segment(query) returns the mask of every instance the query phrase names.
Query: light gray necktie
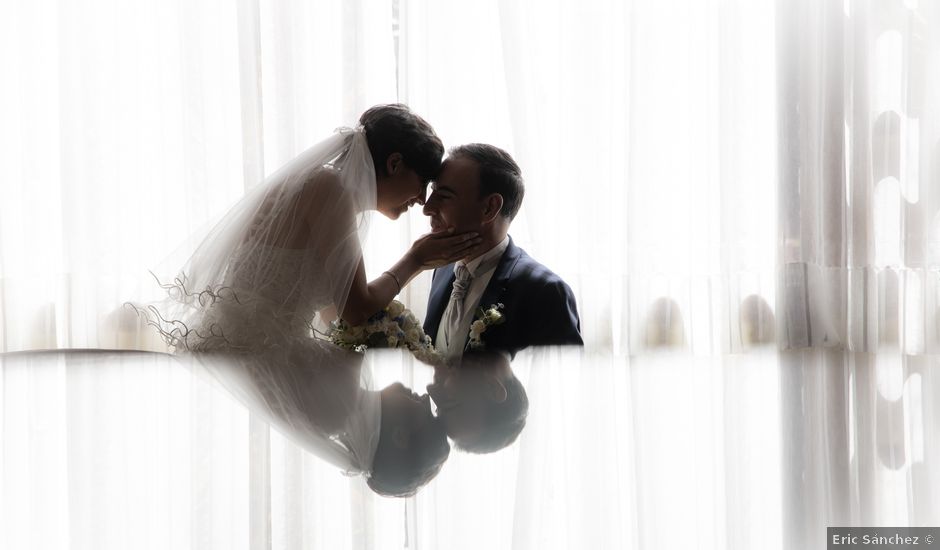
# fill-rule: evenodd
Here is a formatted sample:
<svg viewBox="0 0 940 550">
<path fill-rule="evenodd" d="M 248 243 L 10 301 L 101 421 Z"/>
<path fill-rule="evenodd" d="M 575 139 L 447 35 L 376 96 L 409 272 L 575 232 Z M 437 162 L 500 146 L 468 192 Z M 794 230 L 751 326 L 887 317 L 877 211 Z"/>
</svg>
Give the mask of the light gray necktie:
<svg viewBox="0 0 940 550">
<path fill-rule="evenodd" d="M 464 341 L 460 333 L 461 327 L 464 320 L 464 300 L 469 289 L 472 279 L 471 273 L 464 264 L 457 264 L 455 271 L 456 277 L 450 299 L 442 318 L 444 325 L 444 345 L 441 350 L 448 355 L 456 355 L 462 352 L 462 345 Z"/>
</svg>

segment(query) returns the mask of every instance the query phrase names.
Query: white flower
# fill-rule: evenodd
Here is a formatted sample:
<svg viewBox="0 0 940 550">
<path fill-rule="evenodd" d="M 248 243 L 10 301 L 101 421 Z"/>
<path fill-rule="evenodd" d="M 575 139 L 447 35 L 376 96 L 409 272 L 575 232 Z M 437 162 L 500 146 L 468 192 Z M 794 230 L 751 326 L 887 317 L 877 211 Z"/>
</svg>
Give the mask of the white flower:
<svg viewBox="0 0 940 550">
<path fill-rule="evenodd" d="M 331 326 L 331 330 L 326 335 L 331 342 L 344 348 L 364 352 L 371 340 L 372 347 L 387 348 L 407 348 L 420 360 L 433 364 L 438 364 L 443 360 L 441 355 L 433 349 L 430 337 L 424 333 L 421 323 L 414 314 L 400 302 L 394 300 L 381 314 L 375 316 L 362 325 L 352 327 L 342 320 L 334 321 Z"/>
<path fill-rule="evenodd" d="M 392 319 L 386 318 L 376 327 L 376 331 L 385 334 L 392 334 L 398 331 L 398 325 Z"/>
<path fill-rule="evenodd" d="M 471 323 L 468 343 L 471 349 L 481 349 L 485 348 L 482 336 L 489 326 L 500 324 L 504 321 L 504 316 L 499 310 L 504 307 L 502 303 L 492 305 L 487 308 L 482 307 L 477 310 L 477 319 Z"/>
<path fill-rule="evenodd" d="M 400 327 L 403 331 L 407 332 L 415 328 L 416 324 L 406 317 L 401 320 Z"/>
<path fill-rule="evenodd" d="M 403 319 L 401 324 L 403 329 L 407 331 L 413 328 L 422 326 L 420 322 L 410 310 L 406 310 L 403 315 Z"/>
<path fill-rule="evenodd" d="M 405 307 L 402 303 L 396 300 L 393 300 L 386 309 L 389 317 L 394 318 L 399 316 L 405 311 Z"/>
</svg>

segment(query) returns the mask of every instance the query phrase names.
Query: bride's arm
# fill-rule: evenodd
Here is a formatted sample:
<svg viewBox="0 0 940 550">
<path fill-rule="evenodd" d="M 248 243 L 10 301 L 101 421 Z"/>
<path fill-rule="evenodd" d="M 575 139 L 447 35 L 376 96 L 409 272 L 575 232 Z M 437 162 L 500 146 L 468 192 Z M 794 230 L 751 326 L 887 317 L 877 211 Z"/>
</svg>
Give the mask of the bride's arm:
<svg viewBox="0 0 940 550">
<path fill-rule="evenodd" d="M 393 277 L 386 272 L 369 283 L 366 280 L 364 262 L 360 260 L 353 282 L 343 308 L 341 316 L 348 324 L 355 326 L 361 324 L 367 320 L 370 316 L 383 309 L 400 291 L 398 284 Z M 406 254 L 390 271 L 401 277 L 413 278 L 418 272 L 413 262 L 408 259 Z M 402 284 L 406 284 L 403 279 Z"/>
</svg>

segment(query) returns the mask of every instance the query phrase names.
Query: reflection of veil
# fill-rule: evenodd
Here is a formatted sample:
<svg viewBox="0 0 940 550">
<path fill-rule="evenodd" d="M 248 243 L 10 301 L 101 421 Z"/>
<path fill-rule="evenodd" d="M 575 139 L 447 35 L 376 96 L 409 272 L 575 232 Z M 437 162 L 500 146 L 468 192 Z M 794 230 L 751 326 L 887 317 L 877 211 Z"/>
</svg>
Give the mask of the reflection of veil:
<svg viewBox="0 0 940 550">
<path fill-rule="evenodd" d="M 363 129 L 342 128 L 326 139 L 303 152 L 239 201 L 206 236 L 171 284 L 163 284 L 169 298 L 143 309 L 137 308 L 176 350 L 237 349 L 260 349 L 301 336 L 309 336 L 316 311 L 332 304 L 341 312 L 361 258 L 360 241 L 366 229 L 367 211 L 375 208 L 376 194 L 374 166 Z M 301 239 L 294 233 L 303 226 Z M 284 235 L 294 235 L 286 245 Z"/>
<path fill-rule="evenodd" d="M 368 377 L 360 377 L 362 355 L 348 352 L 312 337 L 318 311 L 333 304 L 341 312 L 361 259 L 360 241 L 366 228 L 368 211 L 375 208 L 376 184 L 373 161 L 363 128 L 343 128 L 290 161 L 232 207 L 204 238 L 173 281 L 163 285 L 168 297 L 144 308 L 134 306 L 171 346 L 186 360 L 198 371 L 207 372 L 252 411 L 299 445 L 351 474 L 370 472 L 380 433 L 381 405 L 379 394 L 370 390 Z"/>
<path fill-rule="evenodd" d="M 179 356 L 197 372 L 207 373 L 253 413 L 258 415 L 283 435 L 305 450 L 336 466 L 349 475 L 370 473 L 380 436 L 381 414 L 381 400 L 379 392 L 371 390 L 371 370 L 362 366 L 364 355 L 339 349 L 320 342 L 313 342 L 320 349 L 313 349 L 309 346 L 299 346 L 286 353 L 245 354 L 241 353 L 195 353 Z"/>
</svg>

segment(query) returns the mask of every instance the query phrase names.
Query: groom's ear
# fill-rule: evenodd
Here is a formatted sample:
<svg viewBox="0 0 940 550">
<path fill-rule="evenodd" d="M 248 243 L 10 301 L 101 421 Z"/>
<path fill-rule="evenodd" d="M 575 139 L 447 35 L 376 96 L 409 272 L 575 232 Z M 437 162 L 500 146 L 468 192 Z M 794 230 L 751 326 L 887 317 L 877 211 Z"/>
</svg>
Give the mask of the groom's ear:
<svg viewBox="0 0 940 550">
<path fill-rule="evenodd" d="M 497 193 L 493 193 L 486 197 L 484 203 L 483 220 L 485 223 L 490 222 L 497 218 L 499 215 L 503 205 L 503 196 Z"/>
<path fill-rule="evenodd" d="M 502 381 L 493 376 L 487 376 L 486 387 L 488 396 L 493 403 L 502 403 L 506 400 L 508 393 L 506 388 Z"/>
<path fill-rule="evenodd" d="M 401 153 L 396 152 L 389 155 L 386 160 L 386 174 L 391 175 L 395 174 L 401 165 L 403 160 L 403 157 Z"/>
</svg>

